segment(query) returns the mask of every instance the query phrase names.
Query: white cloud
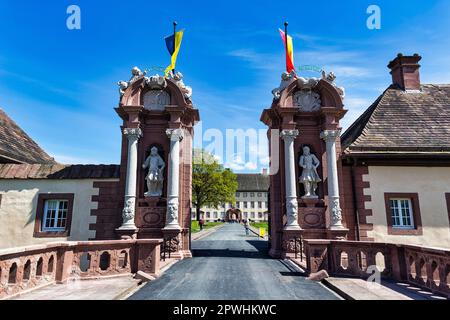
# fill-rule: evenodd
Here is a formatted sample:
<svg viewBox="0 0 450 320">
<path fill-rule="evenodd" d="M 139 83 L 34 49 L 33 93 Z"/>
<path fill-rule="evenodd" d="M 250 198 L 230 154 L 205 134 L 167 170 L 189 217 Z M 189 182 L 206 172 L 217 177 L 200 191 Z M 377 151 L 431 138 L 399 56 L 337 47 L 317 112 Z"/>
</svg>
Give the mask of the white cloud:
<svg viewBox="0 0 450 320">
<path fill-rule="evenodd" d="M 331 72 L 332 70 L 337 76 L 342 77 L 369 77 L 371 74 L 370 70 L 366 68 L 362 67 L 358 67 L 345 65 L 332 65 L 329 67 Z"/>
<path fill-rule="evenodd" d="M 238 58 L 242 60 L 250 63 L 249 66 L 250 68 L 272 72 L 281 72 L 283 69 L 283 62 L 284 64 L 283 58 L 278 55 L 265 53 L 256 52 L 255 50 L 246 48 L 242 48 L 244 49 L 239 49 L 228 52 L 228 55 L 232 57 Z"/>
</svg>

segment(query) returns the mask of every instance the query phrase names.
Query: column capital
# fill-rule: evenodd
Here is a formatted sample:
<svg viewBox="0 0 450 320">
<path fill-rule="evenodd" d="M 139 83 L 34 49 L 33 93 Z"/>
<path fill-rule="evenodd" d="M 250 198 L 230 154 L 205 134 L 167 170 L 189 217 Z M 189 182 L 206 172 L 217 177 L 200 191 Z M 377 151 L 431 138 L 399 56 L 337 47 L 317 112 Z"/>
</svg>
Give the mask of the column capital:
<svg viewBox="0 0 450 320">
<path fill-rule="evenodd" d="M 174 141 L 181 141 L 183 138 L 183 130 L 179 128 L 177 129 L 168 129 L 166 130 L 166 134 L 168 137 L 170 139 Z"/>
<path fill-rule="evenodd" d="M 294 140 L 299 134 L 299 130 L 295 129 L 285 129 L 281 131 L 280 135 L 281 139 L 286 140 L 290 140 L 290 139 Z"/>
<path fill-rule="evenodd" d="M 326 141 L 327 143 L 328 141 L 332 142 L 336 141 L 336 139 L 340 136 L 341 130 L 325 130 L 321 132 L 320 137 L 322 139 Z"/>
<path fill-rule="evenodd" d="M 123 130 L 123 134 L 127 136 L 129 140 L 130 139 L 139 139 L 142 135 L 142 130 L 139 128 L 124 128 Z"/>
</svg>

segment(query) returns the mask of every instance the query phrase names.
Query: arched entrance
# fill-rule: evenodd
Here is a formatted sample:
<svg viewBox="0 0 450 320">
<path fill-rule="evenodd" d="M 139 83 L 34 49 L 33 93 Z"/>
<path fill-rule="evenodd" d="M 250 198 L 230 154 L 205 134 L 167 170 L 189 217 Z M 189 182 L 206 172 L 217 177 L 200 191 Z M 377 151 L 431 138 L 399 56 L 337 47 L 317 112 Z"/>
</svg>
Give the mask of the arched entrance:
<svg viewBox="0 0 450 320">
<path fill-rule="evenodd" d="M 226 211 L 225 220 L 227 222 L 241 222 L 242 220 L 242 214 L 240 210 L 236 208 L 232 208 Z"/>
</svg>

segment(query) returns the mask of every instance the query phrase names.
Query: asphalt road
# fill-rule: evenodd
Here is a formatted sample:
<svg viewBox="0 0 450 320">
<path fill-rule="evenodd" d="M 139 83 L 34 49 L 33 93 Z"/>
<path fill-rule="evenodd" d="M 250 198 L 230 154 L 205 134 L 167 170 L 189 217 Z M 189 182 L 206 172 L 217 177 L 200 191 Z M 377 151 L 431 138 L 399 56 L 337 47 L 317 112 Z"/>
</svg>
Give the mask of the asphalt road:
<svg viewBox="0 0 450 320">
<path fill-rule="evenodd" d="M 237 224 L 228 224 L 217 231 L 206 237 L 192 243 L 194 258 L 183 260 L 177 263 L 168 270 L 158 279 L 147 284 L 128 299 L 137 300 L 270 300 L 336 300 L 340 298 L 321 284 L 307 280 L 295 267 L 286 261 L 269 258 L 267 254 L 267 241 L 261 240 L 254 236 L 246 236 L 244 226 Z"/>
</svg>

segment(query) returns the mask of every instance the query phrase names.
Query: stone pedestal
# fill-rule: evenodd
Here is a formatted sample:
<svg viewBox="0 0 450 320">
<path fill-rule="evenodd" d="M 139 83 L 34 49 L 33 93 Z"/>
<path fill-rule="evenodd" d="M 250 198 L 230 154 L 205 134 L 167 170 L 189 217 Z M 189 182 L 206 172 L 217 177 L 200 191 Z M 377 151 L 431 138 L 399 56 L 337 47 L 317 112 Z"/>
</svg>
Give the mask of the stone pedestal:
<svg viewBox="0 0 450 320">
<path fill-rule="evenodd" d="M 309 197 L 302 197 L 299 202 L 299 221 L 302 228 L 306 230 L 313 229 L 318 229 L 325 228 L 325 209 L 323 205 L 323 200 L 317 198 Z"/>
</svg>

